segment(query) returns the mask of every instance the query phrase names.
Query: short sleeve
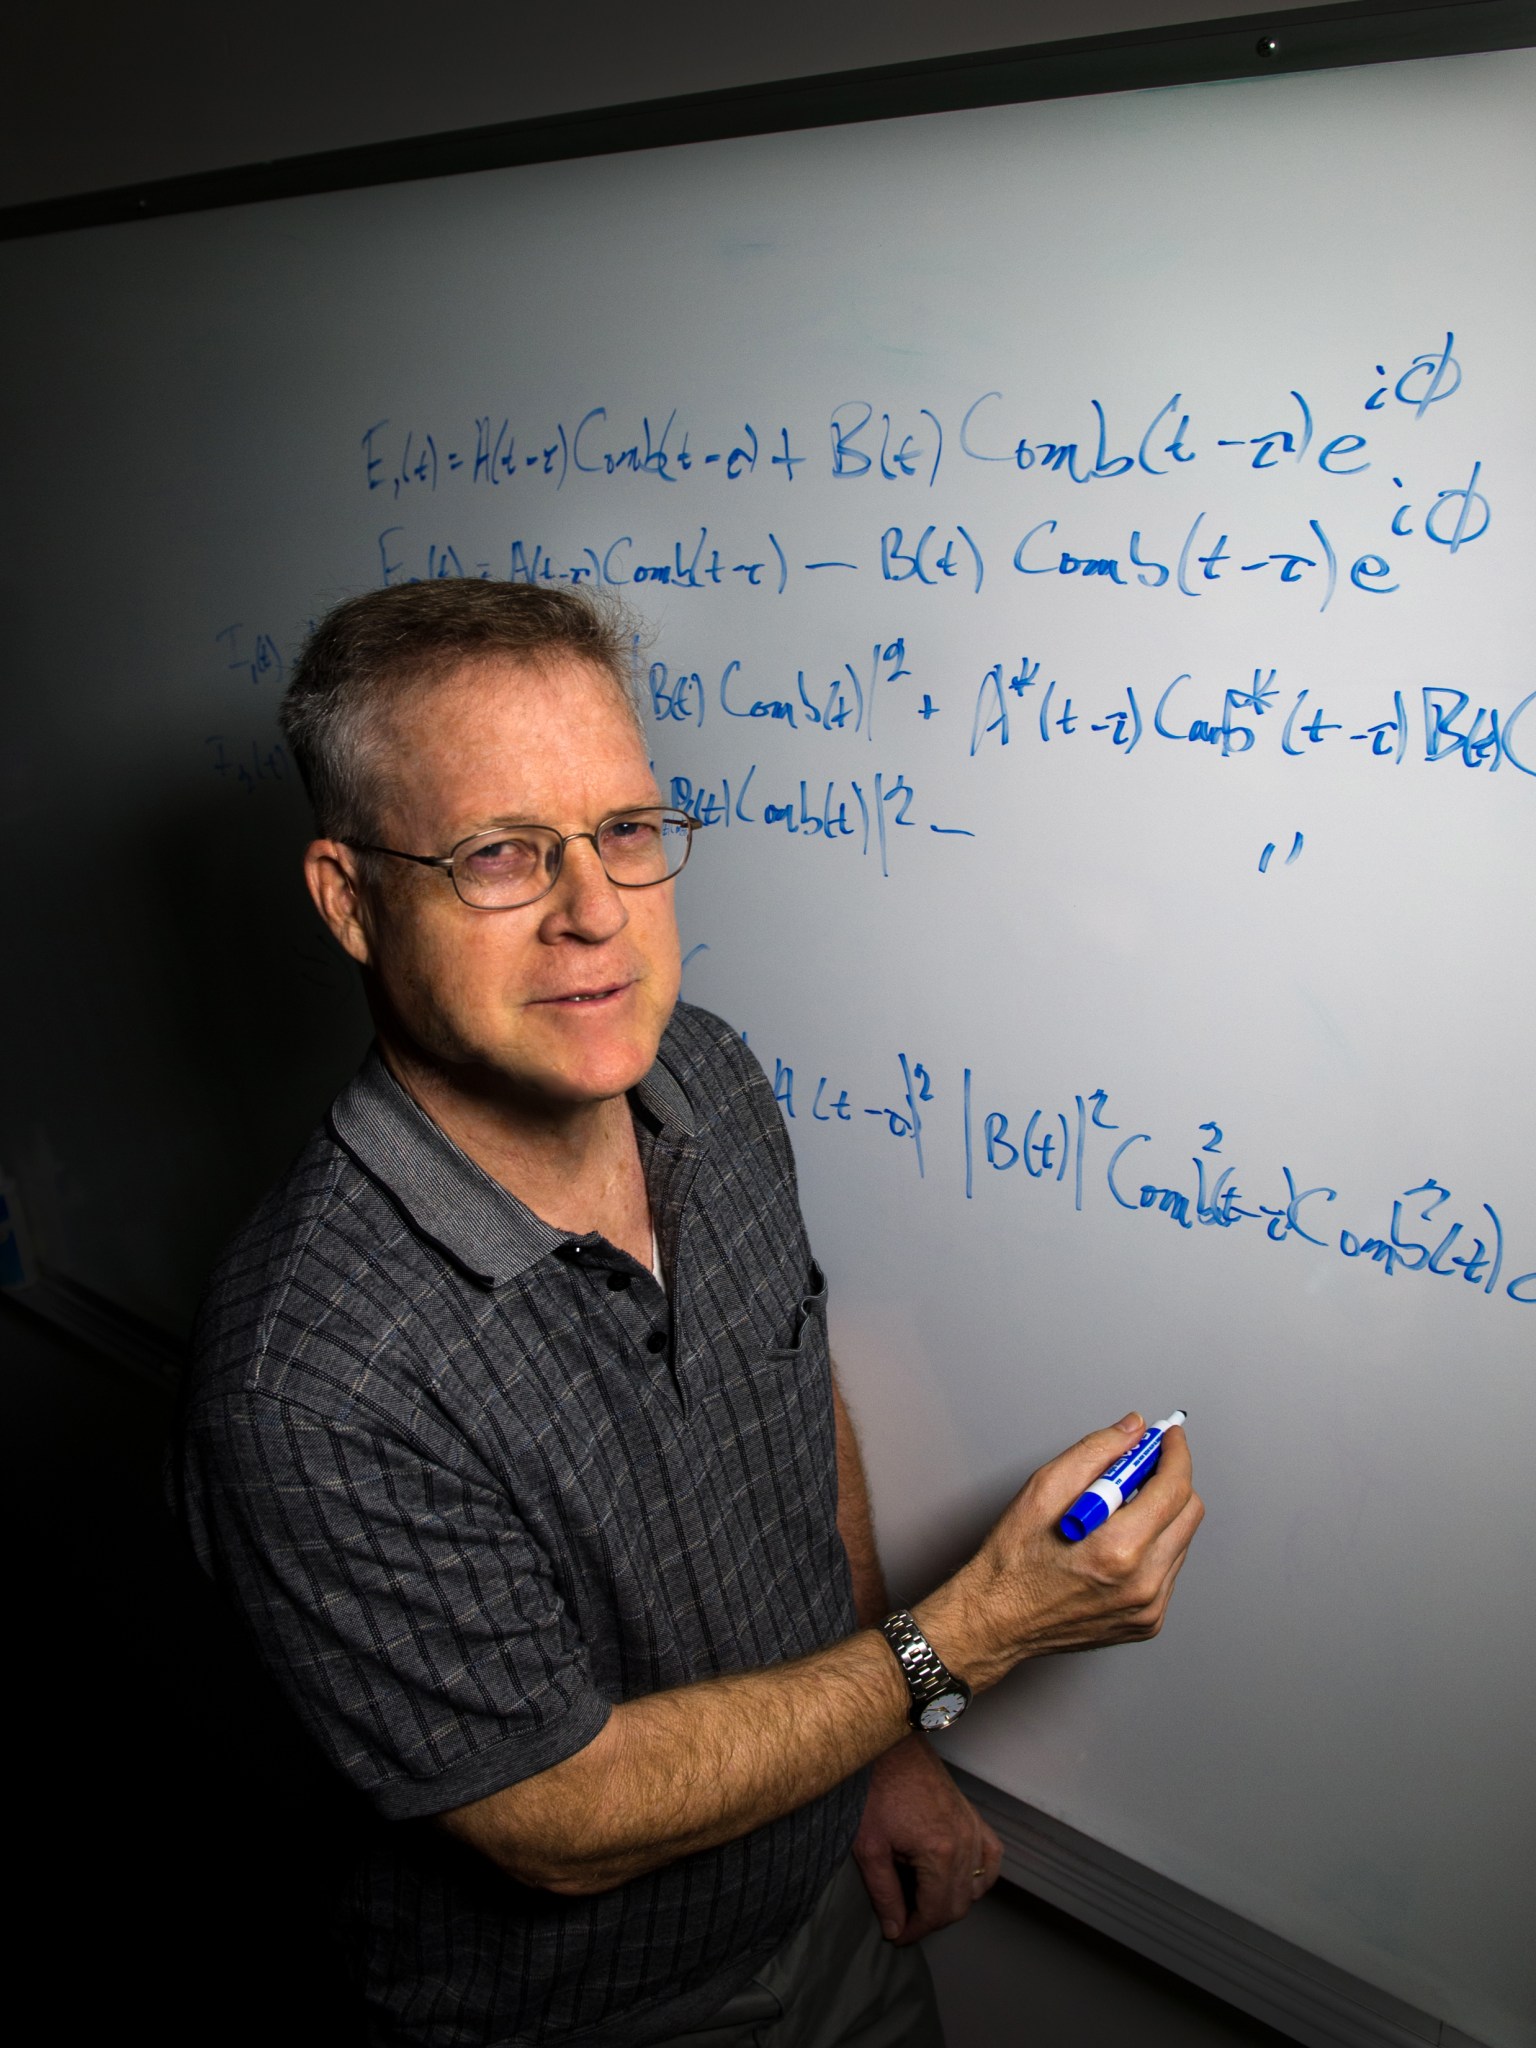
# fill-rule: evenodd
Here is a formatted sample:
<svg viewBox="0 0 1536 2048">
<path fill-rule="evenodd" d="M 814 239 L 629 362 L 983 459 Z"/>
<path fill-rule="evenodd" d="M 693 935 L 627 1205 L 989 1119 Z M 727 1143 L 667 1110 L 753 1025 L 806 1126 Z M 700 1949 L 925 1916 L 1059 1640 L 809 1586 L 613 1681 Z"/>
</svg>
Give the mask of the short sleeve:
<svg viewBox="0 0 1536 2048">
<path fill-rule="evenodd" d="M 405 1437 L 358 1426 L 260 1392 L 247 1391 L 201 1408 L 184 1444 L 188 1501 L 195 1503 L 197 1544 L 247 1619 L 265 1661 L 332 1762 L 389 1819 L 441 1813 L 534 1775 L 574 1754 L 598 1735 L 612 1708 L 593 1685 L 583 1646 L 560 1597 L 547 1557 L 497 1488 L 438 1462 Z"/>
</svg>

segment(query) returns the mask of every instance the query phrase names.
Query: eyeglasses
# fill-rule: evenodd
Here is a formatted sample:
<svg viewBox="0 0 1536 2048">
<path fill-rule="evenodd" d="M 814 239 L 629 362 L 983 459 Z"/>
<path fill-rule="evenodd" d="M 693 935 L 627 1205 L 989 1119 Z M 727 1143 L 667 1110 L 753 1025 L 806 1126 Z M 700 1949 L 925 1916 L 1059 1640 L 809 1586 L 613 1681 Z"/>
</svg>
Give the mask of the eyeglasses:
<svg viewBox="0 0 1536 2048">
<path fill-rule="evenodd" d="M 424 856 L 380 846 L 348 841 L 355 851 L 387 855 L 445 872 L 461 900 L 469 907 L 488 911 L 527 907 L 553 890 L 562 870 L 565 848 L 576 840 L 589 840 L 610 882 L 621 888 L 646 888 L 673 879 L 685 865 L 701 821 L 682 811 L 640 807 L 605 818 L 592 832 L 561 835 L 552 827 L 530 824 L 484 830 L 460 841 L 444 856 Z"/>
</svg>

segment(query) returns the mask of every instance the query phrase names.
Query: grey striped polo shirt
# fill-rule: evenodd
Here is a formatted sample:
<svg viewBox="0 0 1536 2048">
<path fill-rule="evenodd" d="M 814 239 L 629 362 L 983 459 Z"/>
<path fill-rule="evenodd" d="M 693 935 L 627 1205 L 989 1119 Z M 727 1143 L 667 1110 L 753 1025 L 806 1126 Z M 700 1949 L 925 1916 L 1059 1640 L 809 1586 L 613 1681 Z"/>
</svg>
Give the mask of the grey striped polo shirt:
<svg viewBox="0 0 1536 2048">
<path fill-rule="evenodd" d="M 800 1924 L 852 1841 L 863 1778 L 750 1835 L 585 1900 L 523 1889 L 423 1820 L 548 1768 L 591 1742 L 617 1701 L 804 1654 L 855 1628 L 847 1560 L 837 1533 L 835 1443 L 823 1289 L 800 1214 L 789 1139 L 761 1069 L 725 1024 L 680 1005 L 651 1072 L 631 1098 L 667 1285 L 603 1238 L 553 1229 L 483 1174 L 401 1092 L 375 1054 L 220 1263 L 202 1310 L 180 1465 L 184 1512 L 202 1563 L 238 1603 L 264 1657 L 327 1757 L 388 1821 L 359 1870 L 349 1907 L 379 2041 L 618 2048 L 658 2039 L 712 2012 Z"/>
</svg>

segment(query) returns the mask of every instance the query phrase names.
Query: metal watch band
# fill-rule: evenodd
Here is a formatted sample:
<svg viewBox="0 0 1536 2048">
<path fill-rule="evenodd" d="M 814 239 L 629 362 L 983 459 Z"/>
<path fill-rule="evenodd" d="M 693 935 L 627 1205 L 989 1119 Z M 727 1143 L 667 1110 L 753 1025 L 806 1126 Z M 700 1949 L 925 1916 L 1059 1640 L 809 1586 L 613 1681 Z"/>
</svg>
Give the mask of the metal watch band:
<svg viewBox="0 0 1536 2048">
<path fill-rule="evenodd" d="M 944 1664 L 907 1610 L 896 1610 L 879 1625 L 905 1676 L 911 1698 L 909 1718 L 915 1728 L 939 1729 L 949 1725 L 962 1712 L 972 1696 L 970 1687 Z M 950 1704 L 937 1719 L 923 1710 L 942 1695 Z"/>
</svg>

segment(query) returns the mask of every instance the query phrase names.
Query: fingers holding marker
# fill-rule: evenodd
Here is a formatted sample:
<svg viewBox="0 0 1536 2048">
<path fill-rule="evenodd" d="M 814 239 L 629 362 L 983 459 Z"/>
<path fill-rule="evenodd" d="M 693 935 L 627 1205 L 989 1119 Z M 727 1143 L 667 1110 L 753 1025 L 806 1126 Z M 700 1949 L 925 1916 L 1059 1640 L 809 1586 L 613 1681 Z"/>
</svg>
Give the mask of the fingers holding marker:
<svg viewBox="0 0 1536 2048">
<path fill-rule="evenodd" d="M 1204 1511 L 1192 1488 L 1189 1452 L 1183 1429 L 1184 1411 L 1177 1411 L 1146 1428 L 1138 1415 L 1084 1440 L 1074 1452 L 1098 1451 L 1094 1463 L 1081 1476 L 1076 1496 L 1053 1511 L 1046 1541 L 1066 1579 L 1090 1594 L 1088 1629 L 1048 1627 L 1039 1648 L 1079 1649 L 1150 1638 L 1159 1632 L 1179 1569 Z M 1073 1453 L 1055 1462 L 1062 1479 L 1076 1462 Z M 1103 1462 L 1105 1448 L 1119 1453 Z"/>
<path fill-rule="evenodd" d="M 1179 1419 L 1172 1415 L 1148 1430 L 1134 1411 L 1112 1426 L 1091 1433 L 1036 1471 L 1008 1507 L 970 1563 L 919 1606 L 919 1624 L 951 1669 L 963 1673 L 974 1689 L 986 1689 L 1023 1658 L 1142 1640 L 1158 1632 L 1175 1577 L 1203 1511 L 1191 1488 L 1189 1456 Z M 1074 1537 L 1062 1529 L 1068 1518 L 1085 1519 L 1082 1503 L 1091 1494 L 1099 1525 Z M 1151 1438 L 1161 1458 L 1157 1476 L 1147 1483 L 1153 1464 Z"/>
<path fill-rule="evenodd" d="M 1160 1462 L 1154 1475 L 1111 1523 L 1108 1539 L 1101 1535 L 1097 1541 L 1113 1540 L 1115 1536 L 1142 1544 L 1148 1564 L 1171 1580 L 1204 1516 L 1204 1503 L 1194 1489 L 1189 1451 L 1182 1427 L 1168 1432 Z"/>
<path fill-rule="evenodd" d="M 1174 1584 L 1204 1514 L 1204 1504 L 1192 1488 L 1189 1452 L 1181 1426 L 1167 1429 L 1163 1457 L 1151 1482 L 1143 1473 L 1134 1501 L 1127 1492 L 1124 1511 L 1085 1539 L 1066 1536 L 1066 1555 L 1118 1582 L 1128 1603 L 1124 1616 L 1132 1639 L 1146 1639 L 1160 1631 Z"/>
<path fill-rule="evenodd" d="M 1181 1428 L 1187 1418 L 1185 1410 L 1177 1409 L 1163 1421 L 1152 1424 L 1094 1480 L 1081 1493 L 1058 1523 L 1062 1534 L 1071 1542 L 1080 1542 L 1110 1518 L 1155 1473 L 1162 1456 L 1166 1433 Z M 1117 1427 L 1122 1431 L 1139 1417 L 1133 1416 Z"/>
</svg>

